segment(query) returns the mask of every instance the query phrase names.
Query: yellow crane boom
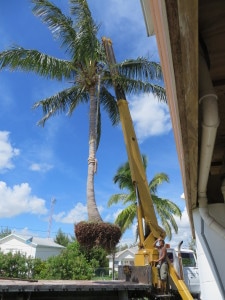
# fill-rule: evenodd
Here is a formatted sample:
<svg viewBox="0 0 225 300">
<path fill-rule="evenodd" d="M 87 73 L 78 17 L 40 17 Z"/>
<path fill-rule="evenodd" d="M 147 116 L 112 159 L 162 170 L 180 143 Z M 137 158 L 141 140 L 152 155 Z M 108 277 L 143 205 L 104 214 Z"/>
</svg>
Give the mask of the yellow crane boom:
<svg viewBox="0 0 225 300">
<path fill-rule="evenodd" d="M 141 266 L 152 265 L 152 283 L 155 287 L 157 283 L 157 272 L 156 267 L 153 266 L 152 261 L 158 257 L 158 250 L 154 248 L 153 243 L 159 237 L 165 238 L 165 232 L 158 224 L 151 196 L 149 189 L 145 171 L 136 136 L 133 124 L 125 94 L 121 86 L 114 80 L 114 85 L 122 127 L 124 139 L 125 141 L 129 164 L 131 172 L 132 180 L 136 193 L 138 202 L 137 209 L 139 244 L 139 249 L 135 256 L 135 260 L 134 262 L 135 266 Z M 193 298 L 186 286 L 183 280 L 179 278 L 170 262 L 168 262 L 170 275 L 176 286 L 178 291 L 183 299 L 188 300 L 192 300 Z M 118 73 L 116 66 L 116 62 L 112 46 L 111 40 L 106 38 L 102 38 L 108 61 L 111 67 L 111 75 L 116 77 Z M 146 231 L 143 225 L 143 219 L 148 230 Z"/>
</svg>

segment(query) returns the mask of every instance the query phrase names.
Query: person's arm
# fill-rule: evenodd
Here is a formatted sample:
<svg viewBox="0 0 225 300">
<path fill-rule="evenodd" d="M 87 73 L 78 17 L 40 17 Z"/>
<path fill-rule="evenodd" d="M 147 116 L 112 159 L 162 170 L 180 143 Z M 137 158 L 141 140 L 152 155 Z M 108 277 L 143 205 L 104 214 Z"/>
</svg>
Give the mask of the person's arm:
<svg viewBox="0 0 225 300">
<path fill-rule="evenodd" d="M 157 238 L 153 244 L 153 248 L 154 247 L 158 248 L 157 244 L 156 246 L 157 242 L 161 239 L 159 237 L 158 240 Z"/>
</svg>

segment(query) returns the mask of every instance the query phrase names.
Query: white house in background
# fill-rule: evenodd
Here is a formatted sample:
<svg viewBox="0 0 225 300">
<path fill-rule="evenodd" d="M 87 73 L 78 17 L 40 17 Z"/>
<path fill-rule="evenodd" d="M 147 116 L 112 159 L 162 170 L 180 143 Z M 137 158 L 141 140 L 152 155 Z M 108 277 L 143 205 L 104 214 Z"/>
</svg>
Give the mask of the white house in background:
<svg viewBox="0 0 225 300">
<path fill-rule="evenodd" d="M 137 254 L 138 247 L 131 247 L 133 248 L 126 249 L 122 251 L 117 252 L 115 253 L 114 264 L 114 271 L 118 272 L 118 266 L 123 265 L 128 265 L 133 266 L 134 264 L 134 257 L 136 252 Z M 108 255 L 107 257 L 109 260 L 109 270 L 111 271 L 113 267 L 113 255 Z"/>
<path fill-rule="evenodd" d="M 0 240 L 0 251 L 6 254 L 6 253 L 10 252 L 15 253 L 19 252 L 26 255 L 27 257 L 38 258 L 45 260 L 50 257 L 53 256 L 59 255 L 60 253 L 65 247 L 58 244 L 54 242 L 54 240 L 50 238 L 42 238 L 30 236 L 28 236 L 18 235 L 13 233 L 1 239 Z"/>
</svg>

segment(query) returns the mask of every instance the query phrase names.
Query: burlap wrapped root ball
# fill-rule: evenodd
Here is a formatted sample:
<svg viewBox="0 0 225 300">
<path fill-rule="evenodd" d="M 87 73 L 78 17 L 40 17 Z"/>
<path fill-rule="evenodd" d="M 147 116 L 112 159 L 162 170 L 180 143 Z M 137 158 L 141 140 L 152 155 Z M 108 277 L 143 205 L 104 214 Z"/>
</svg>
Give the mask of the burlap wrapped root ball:
<svg viewBox="0 0 225 300">
<path fill-rule="evenodd" d="M 77 239 L 77 240 L 80 244 L 81 245 L 88 249 L 90 249 L 96 246 L 99 246 L 103 248 L 108 252 L 112 251 L 115 248 L 119 241 L 122 235 L 121 230 L 118 225 L 102 222 L 87 222 L 83 221 L 76 224 L 75 225 L 75 235 Z"/>
</svg>

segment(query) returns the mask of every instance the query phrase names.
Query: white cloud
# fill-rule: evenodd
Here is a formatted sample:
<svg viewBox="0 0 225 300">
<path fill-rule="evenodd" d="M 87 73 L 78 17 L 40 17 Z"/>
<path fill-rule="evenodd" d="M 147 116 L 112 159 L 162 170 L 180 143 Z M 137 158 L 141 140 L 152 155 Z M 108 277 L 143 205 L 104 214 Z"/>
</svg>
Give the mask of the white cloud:
<svg viewBox="0 0 225 300">
<path fill-rule="evenodd" d="M 28 228 L 29 227 L 25 227 L 21 229 L 16 229 L 16 228 L 14 229 L 13 227 L 12 232 L 13 233 L 24 236 L 37 236 L 37 233 L 35 233 Z"/>
<path fill-rule="evenodd" d="M 169 111 L 168 106 L 164 103 L 159 101 L 151 94 L 143 94 L 138 97 L 134 97 L 129 104 L 131 114 L 135 127 L 136 135 L 140 142 L 147 138 L 151 136 L 161 135 L 169 132 L 172 128 Z"/>
<path fill-rule="evenodd" d="M 5 131 L 0 131 L 0 171 L 3 171 L 7 169 L 12 169 L 14 166 L 12 162 L 12 159 L 20 153 L 19 149 L 15 148 L 13 148 L 9 140 L 9 132 Z"/>
<path fill-rule="evenodd" d="M 126 245 L 130 246 L 138 243 L 137 236 L 137 226 L 138 224 L 136 219 L 135 222 L 132 224 L 130 229 L 126 231 L 125 231 L 120 240 L 119 245 Z"/>
<path fill-rule="evenodd" d="M 79 202 L 68 212 L 67 213 L 63 211 L 58 214 L 53 215 L 53 219 L 57 222 L 65 223 L 70 224 L 79 223 L 77 222 L 83 221 L 88 219 L 87 206 Z M 104 209 L 102 206 L 98 206 L 98 210 L 100 214 L 100 216 Z"/>
<path fill-rule="evenodd" d="M 110 222 L 114 223 L 117 217 L 122 211 L 123 210 L 122 208 L 118 208 L 118 209 L 113 212 L 114 213 L 110 212 L 104 217 L 104 221 L 106 222 Z"/>
<path fill-rule="evenodd" d="M 8 218 L 20 215 L 24 213 L 39 214 L 46 214 L 47 210 L 45 206 L 45 200 L 37 197 L 37 196 L 31 194 L 31 189 L 28 183 L 21 183 L 23 184 L 13 186 L 13 188 L 8 187 L 5 182 L 0 181 L 0 206 L 1 208 L 0 213 L 0 217 Z"/>
<path fill-rule="evenodd" d="M 30 165 L 29 169 L 33 171 L 44 172 L 46 172 L 52 169 L 53 167 L 54 166 L 46 163 L 34 163 Z"/>
<path fill-rule="evenodd" d="M 178 226 L 178 234 L 173 233 L 172 240 L 169 242 L 172 247 L 177 247 L 180 242 L 183 241 L 183 247 L 188 248 L 190 242 L 192 237 L 191 232 L 190 224 L 189 219 L 186 208 L 186 206 L 184 210 L 182 213 L 182 218 L 180 219 L 177 217 L 175 217 L 176 222 Z"/>
<path fill-rule="evenodd" d="M 113 213 L 113 217 L 114 221 L 116 220 L 117 216 L 121 213 L 123 209 L 119 209 L 117 210 Z"/>
<path fill-rule="evenodd" d="M 87 207 L 81 203 L 80 202 L 76 204 L 73 209 L 68 212 L 69 213 L 62 212 L 58 214 L 53 216 L 53 218 L 56 222 L 67 223 L 72 224 L 77 223 L 84 220 L 87 220 Z"/>
</svg>

